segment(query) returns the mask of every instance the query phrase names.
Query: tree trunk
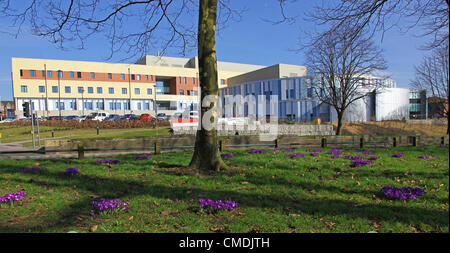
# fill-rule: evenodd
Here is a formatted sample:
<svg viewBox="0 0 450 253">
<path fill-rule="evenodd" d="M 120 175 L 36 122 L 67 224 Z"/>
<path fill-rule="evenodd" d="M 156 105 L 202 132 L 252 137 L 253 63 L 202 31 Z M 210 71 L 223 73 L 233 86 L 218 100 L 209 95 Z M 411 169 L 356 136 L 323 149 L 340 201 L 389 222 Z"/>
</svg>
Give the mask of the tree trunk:
<svg viewBox="0 0 450 253">
<path fill-rule="evenodd" d="M 217 10 L 217 0 L 200 0 L 199 11 L 198 36 L 199 79 L 200 80 L 201 98 L 199 102 L 201 112 L 199 120 L 201 129 L 197 130 L 194 154 L 189 166 L 201 170 L 208 171 L 212 170 L 217 171 L 227 167 L 220 157 L 218 146 L 217 128 L 207 130 L 201 125 L 202 118 L 208 110 L 217 105 L 217 99 L 207 107 L 202 107 L 202 102 L 207 95 L 218 96 L 218 79 L 215 40 L 215 33 Z M 211 121 L 213 121 L 218 115 L 213 114 Z"/>
<path fill-rule="evenodd" d="M 342 124 L 343 112 L 337 112 L 338 123 L 337 124 L 336 135 L 340 135 L 341 133 Z"/>
</svg>

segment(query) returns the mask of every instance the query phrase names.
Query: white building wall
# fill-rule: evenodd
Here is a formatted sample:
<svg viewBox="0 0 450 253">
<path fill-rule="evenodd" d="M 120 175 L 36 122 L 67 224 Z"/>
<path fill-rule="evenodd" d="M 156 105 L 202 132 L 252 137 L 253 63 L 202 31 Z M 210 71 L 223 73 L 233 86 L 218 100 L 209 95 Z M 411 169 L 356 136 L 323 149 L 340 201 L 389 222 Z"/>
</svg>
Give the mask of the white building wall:
<svg viewBox="0 0 450 253">
<path fill-rule="evenodd" d="M 376 114 L 376 121 L 389 120 L 399 120 L 408 119 L 409 115 L 409 89 L 403 88 L 384 88 L 386 89 L 379 90 L 375 96 Z"/>
</svg>

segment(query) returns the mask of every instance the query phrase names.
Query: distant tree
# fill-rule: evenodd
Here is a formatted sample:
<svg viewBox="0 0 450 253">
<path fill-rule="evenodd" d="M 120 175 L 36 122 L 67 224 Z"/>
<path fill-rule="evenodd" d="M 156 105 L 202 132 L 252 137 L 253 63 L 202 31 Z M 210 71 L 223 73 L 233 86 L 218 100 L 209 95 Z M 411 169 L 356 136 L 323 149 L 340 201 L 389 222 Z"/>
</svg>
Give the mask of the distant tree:
<svg viewBox="0 0 450 253">
<path fill-rule="evenodd" d="M 349 24 L 345 26 L 340 26 L 338 30 L 333 30 L 326 32 L 313 34 L 310 42 L 305 48 L 307 49 L 306 56 L 307 67 L 309 72 L 322 78 L 321 84 L 315 89 L 316 95 L 320 101 L 329 105 L 335 109 L 337 114 L 337 121 L 336 135 L 340 135 L 345 110 L 354 102 L 366 96 L 367 91 L 362 91 L 361 82 L 365 75 L 372 73 L 377 70 L 382 70 L 386 69 L 386 64 L 381 51 L 374 44 L 370 37 L 362 33 L 354 33 L 353 26 Z M 378 87 L 372 87 L 373 90 Z"/>
<path fill-rule="evenodd" d="M 201 113 L 206 112 L 217 104 L 218 89 L 217 78 L 217 66 L 215 42 L 216 25 L 223 28 L 229 19 L 239 16 L 239 12 L 229 7 L 229 0 L 199 0 L 198 4 L 193 0 L 113 0 L 109 1 L 91 0 L 76 0 L 64 1 L 46 0 L 20 1 L 0 0 L 0 18 L 7 18 L 17 29 L 17 33 L 21 32 L 24 25 L 29 26 L 34 35 L 48 38 L 53 43 L 62 48 L 68 43 L 78 42 L 77 48 L 85 48 L 86 39 L 101 35 L 105 35 L 110 44 L 110 56 L 120 52 L 125 53 L 127 59 L 137 56 L 143 56 L 152 48 L 158 49 L 163 53 L 169 48 L 179 48 L 182 54 L 186 53 L 187 48 L 198 45 L 199 73 L 201 92 L 201 101 L 208 96 L 212 96 L 214 100 L 205 107 L 201 107 Z M 197 133 L 194 154 L 190 165 L 201 170 L 218 170 L 226 167 L 219 154 L 217 143 L 217 128 L 207 130 L 202 127 Z M 198 22 L 188 22 L 198 15 Z"/>
<path fill-rule="evenodd" d="M 440 109 L 444 114 L 448 122 L 450 122 L 449 115 L 448 101 L 450 100 L 449 87 L 450 83 L 449 82 L 449 44 L 445 43 L 433 50 L 431 55 L 424 57 L 421 63 L 415 67 L 415 78 L 411 82 L 411 86 L 420 89 L 425 89 L 433 97 L 438 98 L 434 101 L 437 102 Z M 449 132 L 449 125 L 447 128 L 447 135 Z"/>
<path fill-rule="evenodd" d="M 449 0 L 347 0 L 331 1 L 321 1 L 322 4 L 315 7 L 313 11 L 308 15 L 316 24 L 323 25 L 328 25 L 330 30 L 339 30 L 339 26 L 354 25 L 354 33 L 359 33 L 363 30 L 372 34 L 378 31 L 384 32 L 395 26 L 408 30 L 416 26 L 422 27 L 425 31 L 418 36 L 425 36 L 430 35 L 434 38 L 423 48 L 431 49 L 439 46 L 448 40 L 449 22 Z M 284 0 L 278 0 L 282 2 L 287 2 Z"/>
</svg>

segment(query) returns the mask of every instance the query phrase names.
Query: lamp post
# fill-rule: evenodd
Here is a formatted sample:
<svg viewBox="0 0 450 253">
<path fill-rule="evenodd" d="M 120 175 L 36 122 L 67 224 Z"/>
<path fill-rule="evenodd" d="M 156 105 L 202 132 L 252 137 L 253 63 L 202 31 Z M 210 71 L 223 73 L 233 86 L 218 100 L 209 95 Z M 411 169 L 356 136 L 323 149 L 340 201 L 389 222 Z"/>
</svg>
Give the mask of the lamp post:
<svg viewBox="0 0 450 253">
<path fill-rule="evenodd" d="M 83 97 L 84 92 L 84 88 L 83 86 L 81 90 L 82 102 L 82 116 L 84 116 L 84 95 Z"/>
<path fill-rule="evenodd" d="M 59 116 L 59 120 L 61 120 L 61 94 L 60 83 L 60 79 L 62 71 L 60 70 L 57 71 L 58 83 L 58 104 Z"/>
</svg>

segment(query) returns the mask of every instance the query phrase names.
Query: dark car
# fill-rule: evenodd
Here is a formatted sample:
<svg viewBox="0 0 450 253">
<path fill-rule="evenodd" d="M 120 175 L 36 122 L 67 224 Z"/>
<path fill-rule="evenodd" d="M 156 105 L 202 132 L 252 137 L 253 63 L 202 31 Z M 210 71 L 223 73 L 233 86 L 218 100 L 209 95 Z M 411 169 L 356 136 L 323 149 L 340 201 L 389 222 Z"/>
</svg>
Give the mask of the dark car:
<svg viewBox="0 0 450 253">
<path fill-rule="evenodd" d="M 119 119 L 121 120 L 139 120 L 139 117 L 134 114 L 126 114 Z"/>
<path fill-rule="evenodd" d="M 158 115 L 157 113 L 156 119 L 159 120 L 167 120 L 168 118 L 166 114 L 164 113 L 159 113 Z"/>
<path fill-rule="evenodd" d="M 72 116 L 74 115 L 70 116 L 67 116 L 63 117 L 63 120 L 78 120 L 78 116 Z"/>
<path fill-rule="evenodd" d="M 63 117 L 61 116 L 51 116 L 46 119 L 48 120 L 63 120 Z"/>
<path fill-rule="evenodd" d="M 117 114 L 112 114 L 110 115 L 103 120 L 108 121 L 113 121 L 120 120 L 121 118 L 121 116 Z"/>
</svg>

